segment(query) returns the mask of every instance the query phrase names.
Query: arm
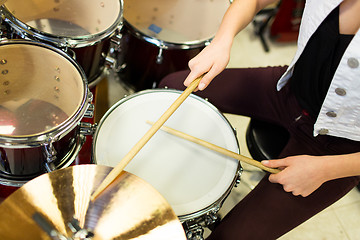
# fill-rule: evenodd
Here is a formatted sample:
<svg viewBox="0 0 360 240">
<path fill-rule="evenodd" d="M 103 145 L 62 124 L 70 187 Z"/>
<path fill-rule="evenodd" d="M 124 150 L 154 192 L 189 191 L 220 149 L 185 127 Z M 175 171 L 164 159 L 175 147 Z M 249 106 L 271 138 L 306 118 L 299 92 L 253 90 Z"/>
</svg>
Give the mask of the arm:
<svg viewBox="0 0 360 240">
<path fill-rule="evenodd" d="M 340 178 L 360 175 L 360 152 L 357 153 L 340 155 L 320 156 L 311 156 L 305 155 L 293 156 L 276 160 L 268 160 L 262 161 L 262 164 L 268 167 L 283 169 L 280 173 L 270 175 L 269 180 L 270 182 L 282 184 L 285 191 L 294 193 L 292 195 L 300 195 L 304 197 L 309 195 L 323 184 L 324 182 Z"/>
<path fill-rule="evenodd" d="M 189 61 L 189 67 L 191 71 L 187 78 L 186 78 L 183 85 L 187 86 L 196 78 L 206 73 L 199 85 L 199 89 L 201 90 L 205 89 L 215 76 L 224 70 L 229 61 L 231 48 L 234 37 L 251 22 L 258 11 L 270 4 L 278 0 L 234 0 L 226 12 L 223 18 L 219 28 L 211 43 L 206 47 L 195 57 Z"/>
</svg>

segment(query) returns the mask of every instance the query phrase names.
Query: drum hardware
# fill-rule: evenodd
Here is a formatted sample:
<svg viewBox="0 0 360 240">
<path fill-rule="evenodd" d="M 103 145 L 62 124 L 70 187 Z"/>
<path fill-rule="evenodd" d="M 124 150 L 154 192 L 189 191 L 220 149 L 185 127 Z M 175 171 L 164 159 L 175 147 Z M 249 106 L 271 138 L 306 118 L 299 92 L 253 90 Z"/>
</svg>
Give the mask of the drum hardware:
<svg viewBox="0 0 360 240">
<path fill-rule="evenodd" d="M 162 64 L 163 60 L 163 55 L 162 57 L 163 51 L 163 49 L 166 49 L 166 47 L 163 43 L 162 41 L 159 48 L 159 52 L 156 58 L 156 63 L 158 64 Z"/>
<path fill-rule="evenodd" d="M 182 225 L 184 225 L 184 229 L 186 229 L 185 233 L 188 240 L 203 240 L 204 238 L 203 239 L 204 230 L 202 226 L 198 223 L 193 223 L 187 222 Z"/>
<path fill-rule="evenodd" d="M 112 70 L 116 73 L 118 73 L 122 71 L 126 68 L 126 63 L 124 63 L 120 64 L 119 61 L 113 56 L 109 55 L 105 57 L 105 63 L 106 67 L 107 67 L 111 70 Z"/>
<path fill-rule="evenodd" d="M 92 239 L 94 236 L 94 234 L 88 230 L 80 227 L 80 223 L 78 219 L 74 218 L 68 223 L 68 226 L 71 230 L 73 234 L 73 239 L 88 240 Z"/>
<path fill-rule="evenodd" d="M 62 50 L 75 60 L 76 60 L 76 55 L 75 51 L 67 47 L 62 48 L 60 49 Z"/>
<path fill-rule="evenodd" d="M 90 164 L 88 165 L 78 165 L 44 174 L 28 182 L 3 201 L 0 205 L 1 216 L 0 221 L 0 238 L 9 240 L 28 239 L 41 239 L 72 240 L 104 240 L 119 239 L 128 240 L 132 239 L 175 240 L 185 240 L 186 238 L 183 227 L 168 202 L 149 184 L 135 175 L 124 171 L 122 175 L 114 182 L 112 186 L 95 201 L 90 200 L 92 193 L 110 171 L 111 167 Z"/>
<path fill-rule="evenodd" d="M 204 228 L 204 227 L 208 227 L 220 221 L 220 218 L 217 213 L 220 209 L 220 206 L 216 206 L 216 208 L 208 212 L 204 215 L 200 217 L 186 221 L 183 222 L 184 227 L 186 235 L 188 240 L 203 240 Z"/>
<path fill-rule="evenodd" d="M 65 225 L 71 230 L 72 234 L 73 232 L 72 237 L 69 238 L 57 231 L 50 221 L 47 220 L 41 213 L 37 212 L 35 212 L 32 217 L 32 218 L 37 224 L 51 239 L 56 240 L 70 240 L 74 239 L 79 240 L 89 240 L 93 238 L 94 234 L 87 230 L 80 227 L 79 222 L 78 220 L 74 218 L 69 222 Z"/>
<path fill-rule="evenodd" d="M 44 153 L 46 161 L 45 163 L 45 167 L 48 173 L 49 172 L 54 171 L 56 168 L 54 162 L 56 161 L 57 157 L 56 158 L 57 153 L 52 143 L 54 141 L 50 140 L 48 143 L 44 143 L 43 148 L 44 146 Z"/>
<path fill-rule="evenodd" d="M 50 238 L 54 240 L 70 240 L 65 236 L 63 235 L 55 229 L 52 225 L 43 215 L 38 212 L 37 212 L 33 214 L 32 218 L 43 231 L 47 233 Z"/>
<path fill-rule="evenodd" d="M 93 124 L 86 122 L 81 122 L 80 125 L 80 133 L 84 135 L 92 135 L 94 134 L 96 130 L 97 124 Z"/>
<path fill-rule="evenodd" d="M 117 61 L 114 57 L 108 55 L 103 57 L 105 57 L 105 66 L 112 70 L 116 72 L 119 72 L 121 68 L 121 66 L 118 66 L 118 62 Z"/>
<path fill-rule="evenodd" d="M 118 30 L 116 34 L 110 39 L 111 43 L 111 48 L 110 46 L 109 54 L 105 56 L 105 66 L 112 70 L 116 73 L 120 72 L 121 70 L 125 68 L 126 64 L 120 64 L 120 62 L 117 58 L 118 53 L 121 52 L 121 43 L 122 39 L 121 28 L 118 28 Z"/>
<path fill-rule="evenodd" d="M 89 105 L 86 111 L 85 112 L 84 117 L 87 118 L 93 118 L 94 114 L 95 108 L 94 104 L 89 104 Z M 89 96 L 91 94 L 89 101 L 90 102 L 91 102 L 93 97 L 91 92 L 89 92 Z"/>
<path fill-rule="evenodd" d="M 118 28 L 117 32 L 110 40 L 112 44 L 113 42 L 111 50 L 114 51 L 120 51 L 121 45 L 121 41 L 123 36 L 122 35 L 120 31 L 121 31 L 121 28 Z"/>
</svg>

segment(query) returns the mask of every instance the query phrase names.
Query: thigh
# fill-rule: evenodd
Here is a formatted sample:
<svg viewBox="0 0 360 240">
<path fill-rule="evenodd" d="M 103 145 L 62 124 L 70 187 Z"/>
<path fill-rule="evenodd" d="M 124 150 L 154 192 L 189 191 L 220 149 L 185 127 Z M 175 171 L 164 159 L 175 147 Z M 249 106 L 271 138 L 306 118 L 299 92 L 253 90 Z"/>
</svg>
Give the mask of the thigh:
<svg viewBox="0 0 360 240">
<path fill-rule="evenodd" d="M 359 177 L 354 177 L 344 178 L 327 182 L 308 197 L 294 196 L 290 193 L 285 192 L 280 184 L 275 184 L 268 181 L 268 176 L 265 176 L 259 184 L 237 205 L 226 215 L 217 228 L 216 228 L 206 240 L 236 240 L 240 239 L 249 240 L 251 239 L 255 240 L 264 239 L 269 240 L 276 239 L 332 204 L 351 190 L 359 181 Z"/>
<path fill-rule="evenodd" d="M 288 107 L 284 104 L 284 94 L 276 90 L 276 83 L 287 68 L 283 67 L 249 68 L 240 68 L 226 69 L 214 79 L 210 85 L 203 91 L 198 91 L 194 93 L 206 99 L 217 107 L 221 111 L 225 113 L 229 113 L 259 118 L 272 121 L 277 121 L 282 118 L 282 114 L 288 111 L 280 109 Z M 165 87 L 183 90 L 185 89 L 183 82 L 189 73 L 189 70 L 173 73 L 167 76 L 160 82 L 159 87 L 161 88 Z"/>
</svg>

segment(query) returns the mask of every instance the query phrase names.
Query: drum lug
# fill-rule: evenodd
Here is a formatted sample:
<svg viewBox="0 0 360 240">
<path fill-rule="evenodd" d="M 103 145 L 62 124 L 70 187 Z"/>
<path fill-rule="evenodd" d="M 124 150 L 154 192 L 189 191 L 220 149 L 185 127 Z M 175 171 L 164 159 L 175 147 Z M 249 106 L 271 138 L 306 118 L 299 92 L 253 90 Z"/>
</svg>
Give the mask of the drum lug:
<svg viewBox="0 0 360 240">
<path fill-rule="evenodd" d="M 105 57 L 105 65 L 109 68 L 113 70 L 114 72 L 118 73 L 122 71 L 126 68 L 126 63 L 124 63 L 120 65 L 118 60 L 113 57 L 112 57 L 108 55 L 108 56 Z"/>
<path fill-rule="evenodd" d="M 84 115 L 84 118 L 93 118 L 94 114 L 94 110 L 95 110 L 94 104 L 89 104 L 89 105 Z"/>
<path fill-rule="evenodd" d="M 240 184 L 241 180 L 241 176 L 243 171 L 243 168 L 240 168 L 238 171 L 238 173 L 236 177 L 236 181 L 235 182 L 234 187 L 236 187 Z"/>
<path fill-rule="evenodd" d="M 156 63 L 158 64 L 162 64 L 163 60 L 163 56 L 162 55 L 164 46 L 162 43 L 160 46 L 159 52 L 156 58 Z"/>
<path fill-rule="evenodd" d="M 120 33 L 120 29 L 119 32 L 112 37 L 111 37 L 110 41 L 111 43 L 110 52 L 109 50 L 110 55 L 103 56 L 105 59 L 105 65 L 109 68 L 113 70 L 118 73 L 126 67 L 126 64 L 120 64 L 116 56 L 119 55 L 115 53 L 117 52 L 121 52 L 121 43 L 123 35 Z"/>
<path fill-rule="evenodd" d="M 186 236 L 188 240 L 204 240 L 203 236 L 204 232 L 204 231 L 203 227 L 199 224 L 198 223 L 190 224 L 189 226 L 188 222 L 182 223 L 186 225 L 185 228 L 184 226 Z"/>
<path fill-rule="evenodd" d="M 76 60 L 76 55 L 75 51 L 71 49 L 66 46 L 63 48 L 61 49 L 69 55 L 69 56 L 75 60 Z"/>
<path fill-rule="evenodd" d="M 54 163 L 56 160 L 56 155 L 57 153 L 53 145 L 51 139 L 48 143 L 44 143 L 44 154 L 47 161 L 45 164 L 45 167 L 47 172 L 51 172 L 55 170 L 56 168 L 55 164 Z"/>
<path fill-rule="evenodd" d="M 213 210 L 207 214 L 206 215 L 206 216 L 204 220 L 205 221 L 205 225 L 208 226 L 213 225 L 218 222 L 219 218 L 217 214 L 217 213 L 220 209 L 218 205 L 216 208 L 216 209 Z"/>
<path fill-rule="evenodd" d="M 88 101 L 90 104 L 88 106 L 87 110 L 85 111 L 84 118 L 93 118 L 94 114 L 95 107 L 93 103 L 92 105 L 91 103 L 93 100 L 93 95 L 91 91 L 89 91 L 88 94 Z"/>
<path fill-rule="evenodd" d="M 113 51 L 119 51 L 120 47 L 121 47 L 121 43 L 123 35 L 120 33 L 118 33 L 114 35 L 110 40 L 112 44 L 114 47 L 113 46 Z"/>
<path fill-rule="evenodd" d="M 97 126 L 97 124 L 93 124 L 86 122 L 81 122 L 80 125 L 80 134 L 85 135 L 93 135 L 95 133 Z"/>
<path fill-rule="evenodd" d="M 117 71 L 118 66 L 117 61 L 115 58 L 108 55 L 106 56 L 102 56 L 105 57 L 105 66 L 115 71 L 116 73 Z"/>
<path fill-rule="evenodd" d="M 90 91 L 88 91 L 88 101 L 91 102 L 93 101 L 93 93 Z"/>
</svg>

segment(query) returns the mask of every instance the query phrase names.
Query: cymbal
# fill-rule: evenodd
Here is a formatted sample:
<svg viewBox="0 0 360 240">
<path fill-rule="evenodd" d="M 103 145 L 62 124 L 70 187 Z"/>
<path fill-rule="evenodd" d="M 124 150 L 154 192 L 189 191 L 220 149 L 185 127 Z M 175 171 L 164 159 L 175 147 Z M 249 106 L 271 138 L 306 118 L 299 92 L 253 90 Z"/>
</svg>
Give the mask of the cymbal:
<svg viewBox="0 0 360 240">
<path fill-rule="evenodd" d="M 0 239 L 14 240 L 23 239 L 92 239 L 96 240 L 119 239 L 123 240 L 132 239 L 150 240 L 169 239 L 182 240 L 186 239 L 183 227 L 169 204 L 151 185 L 133 174 L 124 171 L 95 201 L 91 202 L 90 198 L 93 192 L 112 169 L 111 167 L 96 165 L 78 165 L 44 174 L 26 183 L 1 203 L 0 208 L 1 215 L 0 222 Z"/>
</svg>

